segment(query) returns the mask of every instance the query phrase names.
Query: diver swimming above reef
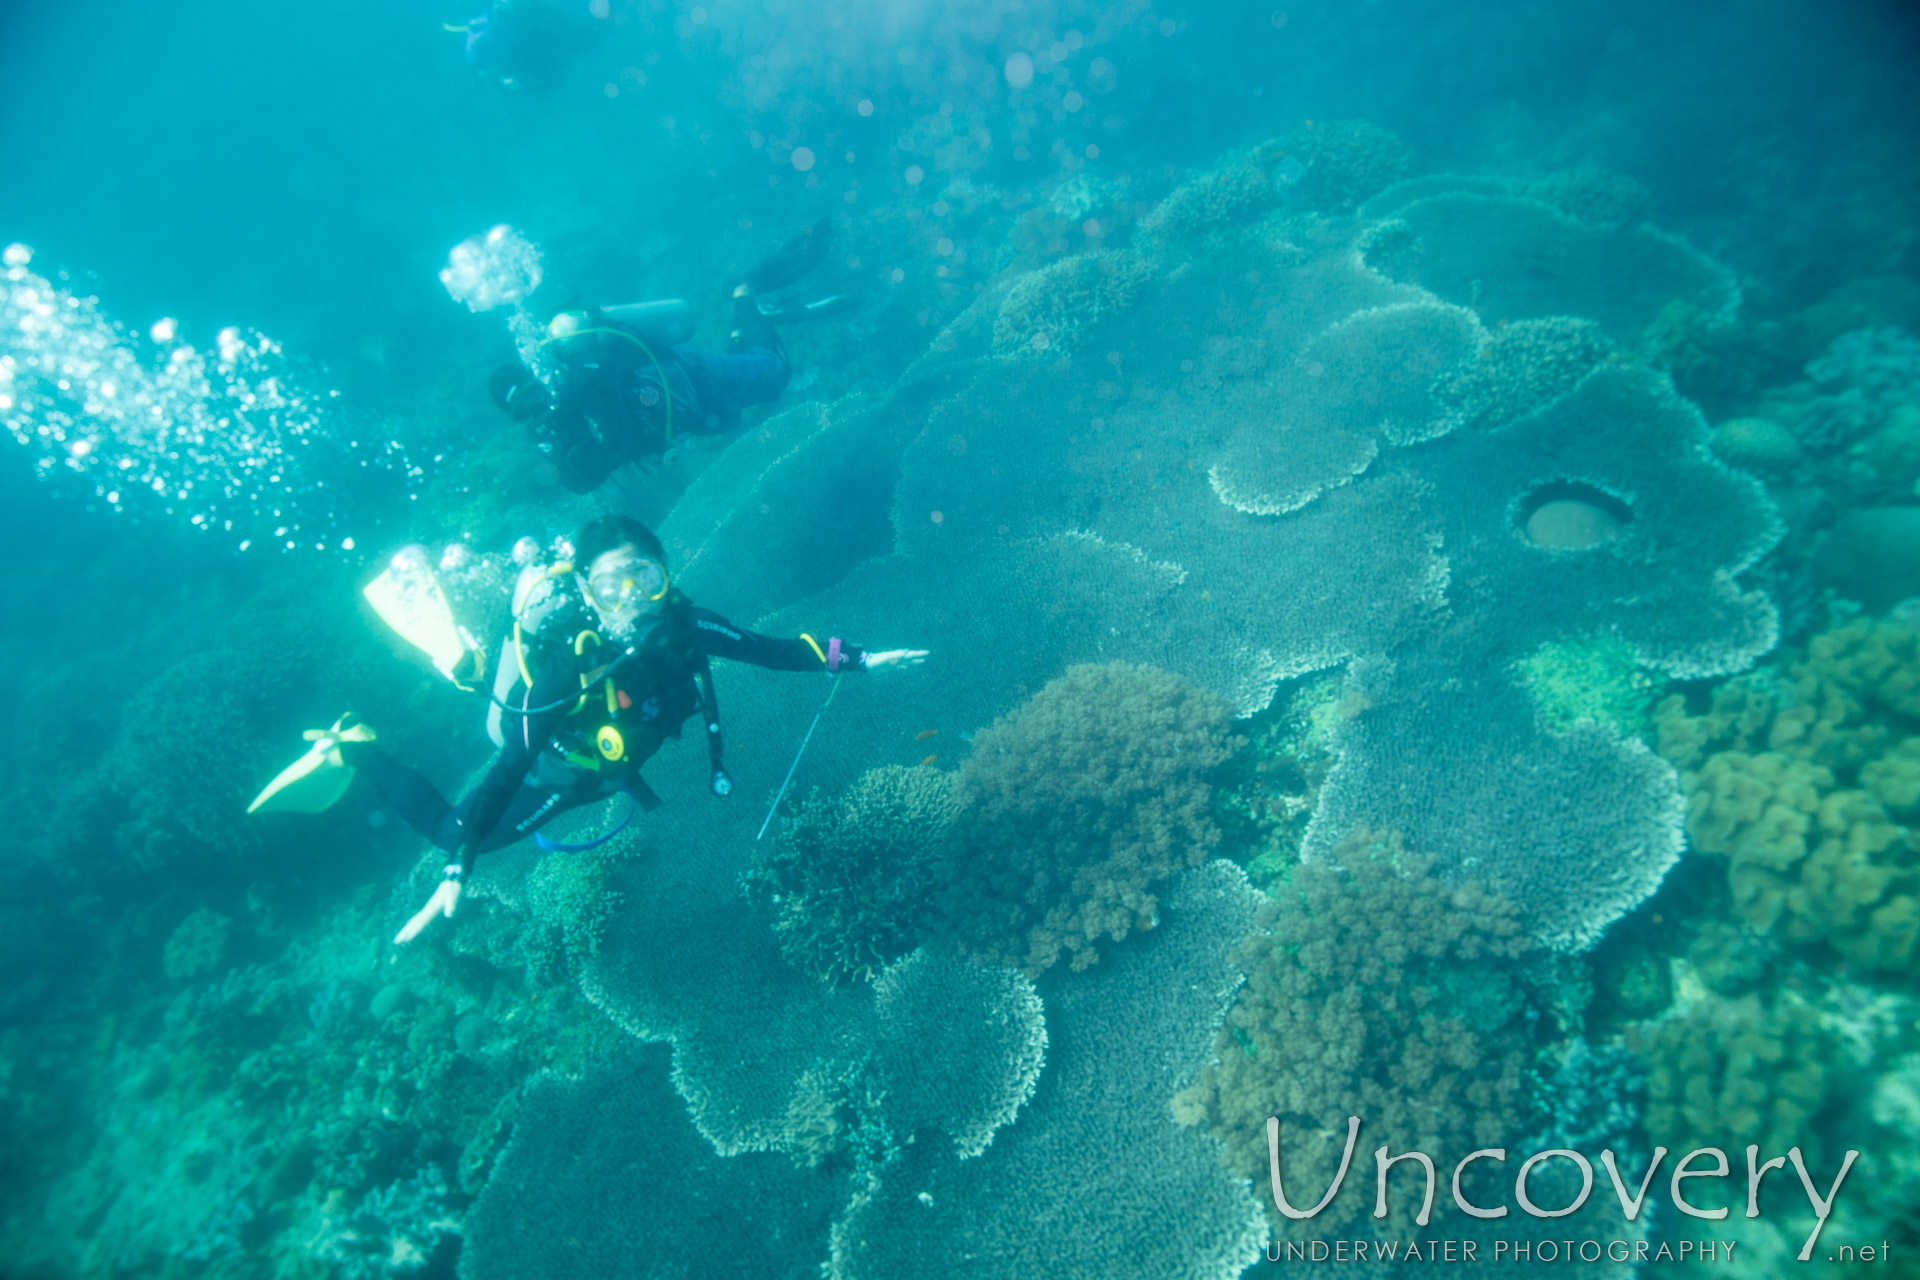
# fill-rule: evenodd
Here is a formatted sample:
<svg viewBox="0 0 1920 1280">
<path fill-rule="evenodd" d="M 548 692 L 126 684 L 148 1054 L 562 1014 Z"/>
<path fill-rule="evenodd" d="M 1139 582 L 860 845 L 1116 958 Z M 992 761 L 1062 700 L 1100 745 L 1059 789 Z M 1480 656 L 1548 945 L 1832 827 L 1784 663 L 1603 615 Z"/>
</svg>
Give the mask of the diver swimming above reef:
<svg viewBox="0 0 1920 1280">
<path fill-rule="evenodd" d="M 824 218 L 794 238 L 732 290 L 732 329 L 726 353 L 687 345 L 695 327 L 690 305 L 678 299 L 566 310 L 552 317 L 541 345 L 540 373 L 522 364 L 502 365 L 492 373 L 489 390 L 497 406 L 527 426 L 538 447 L 553 461 L 563 485 L 577 493 L 591 492 L 621 465 L 663 455 L 678 433 L 705 433 L 732 430 L 744 408 L 778 399 L 792 371 L 777 326 L 834 314 L 851 304 L 852 298 L 836 295 L 775 305 L 758 296 L 793 284 L 824 259 L 831 237 L 831 223 Z"/>
<path fill-rule="evenodd" d="M 871 651 L 838 639 L 778 639 L 754 633 L 694 604 L 672 586 L 660 542 L 649 529 L 628 517 L 595 518 L 573 539 L 572 559 L 541 565 L 528 538 L 515 552 L 523 566 L 514 589 L 512 631 L 502 643 L 492 685 L 487 727 L 500 752 L 478 784 L 452 804 L 422 775 L 382 752 L 370 727 L 345 717 L 328 730 L 307 733 L 314 746 L 256 797 L 248 811 L 320 812 L 341 799 L 357 775 L 365 775 L 386 805 L 449 857 L 441 886 L 395 939 L 408 942 L 439 914 L 451 916 L 476 856 L 524 838 L 561 813 L 624 793 L 635 803 L 618 825 L 588 844 L 563 845 L 535 836 L 549 850 L 577 851 L 601 843 L 625 826 L 636 809 L 654 809 L 661 803 L 639 774 L 644 763 L 697 712 L 705 726 L 713 794 L 725 798 L 733 788 L 723 764 L 721 726 L 709 659 L 719 657 L 777 670 L 842 672 L 921 663 L 926 650 Z M 485 654 L 456 623 L 427 561 L 404 554 L 365 591 L 374 608 L 457 682 L 484 674 Z"/>
</svg>

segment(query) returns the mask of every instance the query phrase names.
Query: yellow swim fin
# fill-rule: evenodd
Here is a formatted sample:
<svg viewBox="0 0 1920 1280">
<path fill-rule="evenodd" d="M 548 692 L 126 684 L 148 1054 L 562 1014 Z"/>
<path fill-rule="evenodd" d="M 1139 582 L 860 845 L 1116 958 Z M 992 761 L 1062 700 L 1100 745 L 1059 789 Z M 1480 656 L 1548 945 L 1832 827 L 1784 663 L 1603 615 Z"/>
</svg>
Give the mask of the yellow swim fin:
<svg viewBox="0 0 1920 1280">
<path fill-rule="evenodd" d="M 403 548 L 393 556 L 383 572 L 363 588 L 362 594 L 381 619 L 400 637 L 429 657 L 436 669 L 458 687 L 468 690 L 485 675 L 486 653 L 469 632 L 458 623 L 425 548 L 416 544 Z"/>
<path fill-rule="evenodd" d="M 340 742 L 374 742 L 376 735 L 370 726 L 357 722 L 349 724 L 350 716 L 342 716 L 330 729 L 305 731 L 304 737 L 313 744 L 303 756 L 283 771 L 252 801 L 247 810 L 249 814 L 261 811 L 313 814 L 323 812 L 339 800 L 353 781 L 354 770 L 346 764 L 339 750 Z"/>
</svg>

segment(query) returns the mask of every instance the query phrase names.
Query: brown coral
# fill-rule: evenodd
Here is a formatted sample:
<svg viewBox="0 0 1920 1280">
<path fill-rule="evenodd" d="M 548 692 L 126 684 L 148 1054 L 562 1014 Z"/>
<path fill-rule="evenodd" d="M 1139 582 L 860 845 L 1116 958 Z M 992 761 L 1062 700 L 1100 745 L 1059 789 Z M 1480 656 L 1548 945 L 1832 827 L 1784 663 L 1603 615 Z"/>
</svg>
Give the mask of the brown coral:
<svg viewBox="0 0 1920 1280">
<path fill-rule="evenodd" d="M 1735 903 L 1751 926 L 1796 943 L 1824 942 L 1859 963 L 1882 969 L 1902 968 L 1920 946 L 1920 843 L 1894 819 L 1909 816 L 1920 799 L 1920 736 L 1911 733 L 1920 703 L 1920 672 L 1914 632 L 1883 622 L 1856 620 L 1815 637 L 1803 658 L 1786 663 L 1790 682 L 1769 671 L 1739 678 L 1717 689 L 1705 714 L 1688 715 L 1680 698 L 1669 699 L 1656 714 L 1659 748 L 1681 771 L 1689 805 L 1688 832 L 1694 851 L 1728 859 L 1728 881 Z"/>
<path fill-rule="evenodd" d="M 1233 1168 L 1257 1179 L 1266 1172 L 1265 1117 L 1278 1114 L 1290 1138 L 1287 1159 L 1305 1196 L 1315 1199 L 1330 1184 L 1345 1140 L 1346 1116 L 1357 1115 L 1396 1149 L 1432 1152 L 1496 1145 L 1524 1129 L 1524 1070 L 1530 1058 L 1529 1016 L 1534 992 L 1514 961 L 1531 950 L 1512 904 L 1471 884 L 1447 884 L 1432 876 L 1428 860 L 1407 854 L 1398 838 L 1361 833 L 1339 848 L 1344 868 L 1309 862 L 1295 869 L 1291 890 L 1269 908 L 1268 931 L 1249 938 L 1241 961 L 1249 974 L 1218 1043 L 1217 1057 L 1176 1108 L 1189 1117 L 1202 1115 L 1225 1144 Z M 1314 1226 L 1329 1233 L 1360 1222 L 1371 1198 L 1353 1181 Z"/>
<path fill-rule="evenodd" d="M 1117 663 L 1071 668 L 1016 711 L 977 734 L 972 755 L 960 772 L 961 813 L 955 824 L 947 886 L 940 896 L 936 929 L 978 958 L 1016 963 L 1037 974 L 1068 954 L 1076 971 L 1095 962 L 1100 938 L 1120 939 L 1153 925 L 1158 904 L 1154 888 L 1175 871 L 1204 863 L 1219 838 L 1207 774 L 1230 756 L 1230 709 L 1222 700 L 1175 675 L 1146 666 Z"/>
</svg>

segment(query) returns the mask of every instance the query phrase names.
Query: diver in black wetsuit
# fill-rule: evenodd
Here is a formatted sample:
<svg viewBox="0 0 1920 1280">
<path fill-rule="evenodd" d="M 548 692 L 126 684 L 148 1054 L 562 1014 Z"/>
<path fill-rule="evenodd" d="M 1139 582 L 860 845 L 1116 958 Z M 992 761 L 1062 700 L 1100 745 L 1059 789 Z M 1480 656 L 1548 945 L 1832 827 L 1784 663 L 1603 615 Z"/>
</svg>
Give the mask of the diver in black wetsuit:
<svg viewBox="0 0 1920 1280">
<path fill-rule="evenodd" d="M 679 436 L 732 430 L 745 408 L 778 399 L 792 372 L 778 329 L 780 324 L 835 314 L 852 303 L 848 297 L 832 296 L 800 304 L 766 304 L 758 295 L 790 285 L 823 260 L 830 244 L 831 224 L 824 218 L 788 243 L 732 290 L 733 326 L 726 353 L 691 346 L 692 314 L 684 302 L 661 302 L 564 311 L 550 321 L 542 348 L 552 371 L 546 382 L 523 364 L 501 365 L 490 375 L 489 392 L 500 409 L 526 425 L 537 447 L 553 462 L 562 485 L 575 492 L 591 492 L 621 465 L 659 457 Z"/>
<path fill-rule="evenodd" d="M 487 12 L 448 30 L 465 35 L 465 55 L 470 65 L 509 88 L 522 88 L 535 93 L 547 93 L 561 85 L 577 56 L 594 41 L 595 27 L 579 10 L 547 0 L 498 0 Z"/>
<path fill-rule="evenodd" d="M 603 517 L 588 524 L 574 541 L 574 564 L 556 567 L 547 599 L 529 605 L 496 685 L 501 751 L 483 778 L 463 800 L 451 804 L 420 774 L 394 760 L 369 741 L 340 741 L 342 761 L 374 783 L 387 805 L 449 857 L 442 885 L 395 939 L 405 943 L 440 914 L 451 916 L 476 855 L 523 839 L 557 814 L 627 792 L 641 809 L 660 804 L 638 770 L 691 715 L 701 714 L 710 755 L 712 792 L 724 798 L 733 786 L 722 765 L 720 726 L 708 660 L 714 656 L 779 670 L 841 672 L 920 663 L 924 650 L 870 651 L 837 639 L 777 639 L 753 633 L 693 604 L 670 585 L 660 543 L 642 524 L 623 517 Z"/>
</svg>

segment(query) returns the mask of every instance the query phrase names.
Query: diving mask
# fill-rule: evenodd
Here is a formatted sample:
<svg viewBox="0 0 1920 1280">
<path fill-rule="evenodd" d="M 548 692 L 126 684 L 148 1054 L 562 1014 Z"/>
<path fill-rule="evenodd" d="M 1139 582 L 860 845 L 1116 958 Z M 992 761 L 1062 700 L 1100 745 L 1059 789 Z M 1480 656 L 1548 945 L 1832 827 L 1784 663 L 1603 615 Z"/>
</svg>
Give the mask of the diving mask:
<svg viewBox="0 0 1920 1280">
<path fill-rule="evenodd" d="M 587 594 L 591 603 L 603 614 L 618 616 L 663 599 L 669 587 L 669 579 L 664 565 L 654 560 L 636 557 L 609 565 L 587 578 Z"/>
</svg>

